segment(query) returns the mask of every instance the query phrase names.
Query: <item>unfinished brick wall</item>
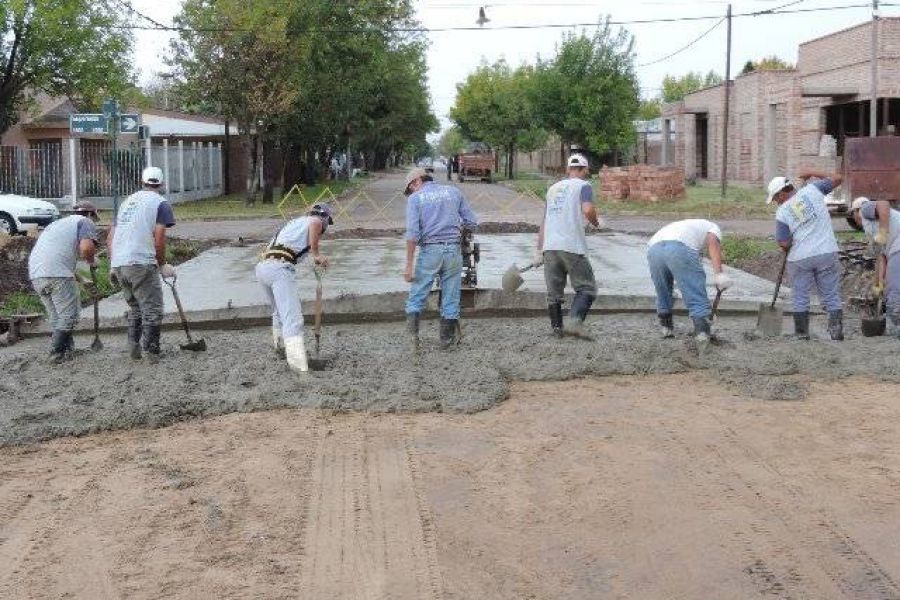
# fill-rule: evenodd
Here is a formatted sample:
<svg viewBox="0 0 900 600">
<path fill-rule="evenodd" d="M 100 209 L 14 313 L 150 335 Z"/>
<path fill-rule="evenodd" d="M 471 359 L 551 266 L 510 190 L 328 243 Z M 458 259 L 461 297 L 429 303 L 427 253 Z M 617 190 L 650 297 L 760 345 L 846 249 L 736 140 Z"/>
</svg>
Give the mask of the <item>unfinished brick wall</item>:
<svg viewBox="0 0 900 600">
<path fill-rule="evenodd" d="M 653 202 L 677 200 L 683 198 L 685 194 L 684 175 L 682 169 L 675 167 L 664 168 L 652 165 L 633 165 L 635 166 L 610 168 L 605 165 L 599 173 L 601 197 L 606 200 L 630 200 L 640 202 Z"/>
</svg>

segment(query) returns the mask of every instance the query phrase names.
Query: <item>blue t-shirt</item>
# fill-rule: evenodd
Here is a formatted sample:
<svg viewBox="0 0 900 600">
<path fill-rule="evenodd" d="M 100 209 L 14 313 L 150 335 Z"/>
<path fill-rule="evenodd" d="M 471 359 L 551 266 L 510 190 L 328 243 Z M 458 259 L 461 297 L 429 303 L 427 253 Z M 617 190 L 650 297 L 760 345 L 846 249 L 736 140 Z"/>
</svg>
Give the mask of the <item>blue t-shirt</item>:
<svg viewBox="0 0 900 600">
<path fill-rule="evenodd" d="M 477 225 L 477 218 L 469 206 L 462 192 L 454 186 L 442 185 L 427 181 L 420 189 L 408 198 L 406 210 L 406 240 L 416 241 L 420 245 L 431 243 L 447 243 L 460 242 L 461 228 L 474 229 Z"/>
<path fill-rule="evenodd" d="M 776 214 L 776 239 L 779 243 L 790 242 L 791 246 L 788 256 L 788 261 L 793 262 L 816 256 L 838 252 L 838 246 L 831 222 L 831 218 L 823 197 L 834 189 L 833 183 L 829 178 L 810 183 L 799 190 L 788 200 L 778 207 Z"/>
</svg>

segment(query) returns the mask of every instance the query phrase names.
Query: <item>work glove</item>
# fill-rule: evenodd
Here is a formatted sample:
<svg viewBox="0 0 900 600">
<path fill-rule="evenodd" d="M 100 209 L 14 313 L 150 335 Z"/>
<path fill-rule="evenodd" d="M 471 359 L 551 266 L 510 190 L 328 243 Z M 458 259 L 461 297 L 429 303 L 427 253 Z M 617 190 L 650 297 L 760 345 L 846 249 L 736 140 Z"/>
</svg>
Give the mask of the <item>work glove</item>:
<svg viewBox="0 0 900 600">
<path fill-rule="evenodd" d="M 879 281 L 874 284 L 873 289 L 873 294 L 876 299 L 882 298 L 884 293 L 885 287 L 884 282 Z"/>
<path fill-rule="evenodd" d="M 323 255 L 313 256 L 314 265 L 322 270 L 327 269 L 328 265 L 328 258 Z"/>
<path fill-rule="evenodd" d="M 874 242 L 876 246 L 883 246 L 887 243 L 889 235 L 889 229 L 879 227 L 878 231 L 874 237 Z"/>
<path fill-rule="evenodd" d="M 544 264 L 544 260 L 543 253 L 541 249 L 536 249 L 533 254 L 532 259 L 531 265 L 533 268 L 537 268 Z"/>
<path fill-rule="evenodd" d="M 723 272 L 715 273 L 714 279 L 714 283 L 716 288 L 723 291 L 729 289 L 733 284 L 732 279 Z"/>
<path fill-rule="evenodd" d="M 176 272 L 173 266 L 167 263 L 165 263 L 159 267 L 159 273 L 162 278 L 166 279 L 170 279 L 176 277 Z"/>
</svg>

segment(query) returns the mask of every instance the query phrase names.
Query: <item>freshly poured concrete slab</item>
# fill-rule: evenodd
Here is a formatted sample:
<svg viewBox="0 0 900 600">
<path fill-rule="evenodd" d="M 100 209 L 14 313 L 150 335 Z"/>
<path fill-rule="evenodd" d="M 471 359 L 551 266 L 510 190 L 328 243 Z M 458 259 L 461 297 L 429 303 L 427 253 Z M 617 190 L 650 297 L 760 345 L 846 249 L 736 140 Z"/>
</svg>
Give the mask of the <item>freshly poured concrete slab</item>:
<svg viewBox="0 0 900 600">
<path fill-rule="evenodd" d="M 267 300 L 255 278 L 254 270 L 262 247 L 216 247 L 177 267 L 178 278 L 177 285 L 183 305 L 194 319 L 227 319 L 241 309 L 255 309 L 252 314 L 266 315 Z M 321 251 L 329 257 L 331 265 L 323 279 L 323 296 L 327 299 L 326 308 L 336 302 L 377 296 L 397 310 L 402 312 L 402 296 L 409 288 L 402 275 L 405 258 L 405 241 L 394 237 L 356 240 L 323 240 Z M 619 302 L 622 310 L 652 308 L 654 292 L 646 260 L 646 239 L 619 233 L 588 236 L 590 256 L 599 284 L 598 306 L 613 310 Z M 478 235 L 477 241 L 481 244 L 481 260 L 478 268 L 479 288 L 499 291 L 503 272 L 514 262 L 521 267 L 530 263 L 535 241 L 535 234 Z M 726 268 L 735 283 L 723 299 L 723 308 L 748 309 L 755 303 L 771 300 L 775 286 L 770 282 L 736 269 Z M 492 302 L 500 299 L 506 304 L 540 307 L 544 290 L 543 269 L 533 269 L 522 274 L 525 282 L 518 294 L 491 294 Z M 304 312 L 311 310 L 315 292 L 315 280 L 308 260 L 297 267 L 300 296 L 305 303 Z M 100 302 L 100 318 L 107 323 L 121 320 L 128 309 L 120 293 Z M 169 289 L 164 285 L 166 322 L 176 320 L 176 307 Z M 84 311 L 81 326 L 88 326 L 92 317 L 90 311 Z M 366 310 L 379 312 L 379 307 L 370 302 Z M 709 276 L 710 295 L 714 294 Z"/>
</svg>

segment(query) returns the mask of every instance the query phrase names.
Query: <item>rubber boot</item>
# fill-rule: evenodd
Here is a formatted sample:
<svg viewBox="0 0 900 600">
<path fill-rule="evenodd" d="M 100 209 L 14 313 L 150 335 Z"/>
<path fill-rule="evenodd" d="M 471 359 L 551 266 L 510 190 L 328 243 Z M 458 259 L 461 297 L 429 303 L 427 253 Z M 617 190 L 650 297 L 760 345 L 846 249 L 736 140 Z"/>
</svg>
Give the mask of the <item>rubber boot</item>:
<svg viewBox="0 0 900 600">
<path fill-rule="evenodd" d="M 300 373 L 306 373 L 308 370 L 308 363 L 303 334 L 297 336 L 285 337 L 284 341 L 286 358 L 289 368 L 294 371 Z"/>
<path fill-rule="evenodd" d="M 711 328 L 710 323 L 707 317 L 691 317 L 694 325 L 694 333 L 696 341 L 700 344 L 705 344 L 709 342 L 711 337 Z"/>
<path fill-rule="evenodd" d="M 829 311 L 828 329 L 831 339 L 835 341 L 844 341 L 843 324 L 843 310 Z"/>
<path fill-rule="evenodd" d="M 458 319 L 444 319 L 442 318 L 440 322 L 440 342 L 442 350 L 446 350 L 459 342 L 458 336 L 459 324 Z"/>
<path fill-rule="evenodd" d="M 595 297 L 581 292 L 576 292 L 569 313 L 569 320 L 564 333 L 574 336 L 589 339 L 593 339 L 585 332 L 584 323 L 589 310 Z"/>
<path fill-rule="evenodd" d="M 59 364 L 65 362 L 70 357 L 68 349 L 68 337 L 72 333 L 60 330 L 53 330 L 51 337 L 49 359 L 52 364 Z"/>
<path fill-rule="evenodd" d="M 801 312 L 799 313 L 794 313 L 793 316 L 795 328 L 795 334 L 798 339 L 803 340 L 810 340 L 809 329 L 809 312 Z"/>
<path fill-rule="evenodd" d="M 675 338 L 674 329 L 673 316 L 670 312 L 669 314 L 658 314 L 658 317 L 661 330 L 661 335 L 663 339 Z"/>
<path fill-rule="evenodd" d="M 897 310 L 892 311 L 890 315 L 890 321 L 893 326 L 893 335 L 900 341 L 900 309 Z"/>
<path fill-rule="evenodd" d="M 272 329 L 273 343 L 275 351 L 276 357 L 282 360 L 284 360 L 286 357 L 284 342 L 282 335 L 282 329 L 274 327 Z"/>
<path fill-rule="evenodd" d="M 133 320 L 129 319 L 127 332 L 129 353 L 132 359 L 137 360 L 141 359 L 141 351 L 142 323 L 141 319 Z"/>
<path fill-rule="evenodd" d="M 159 362 L 161 352 L 160 343 L 160 337 L 161 329 L 160 325 L 148 325 L 143 328 L 143 349 L 147 352 L 149 361 L 153 364 L 155 364 Z"/>
<path fill-rule="evenodd" d="M 554 336 L 558 337 L 562 337 L 563 333 L 563 324 L 562 303 L 553 303 L 548 305 L 548 313 L 552 330 Z"/>
<path fill-rule="evenodd" d="M 412 352 L 417 353 L 419 349 L 419 339 L 420 317 L 420 313 L 407 313 L 406 327 L 410 342 Z"/>
</svg>

